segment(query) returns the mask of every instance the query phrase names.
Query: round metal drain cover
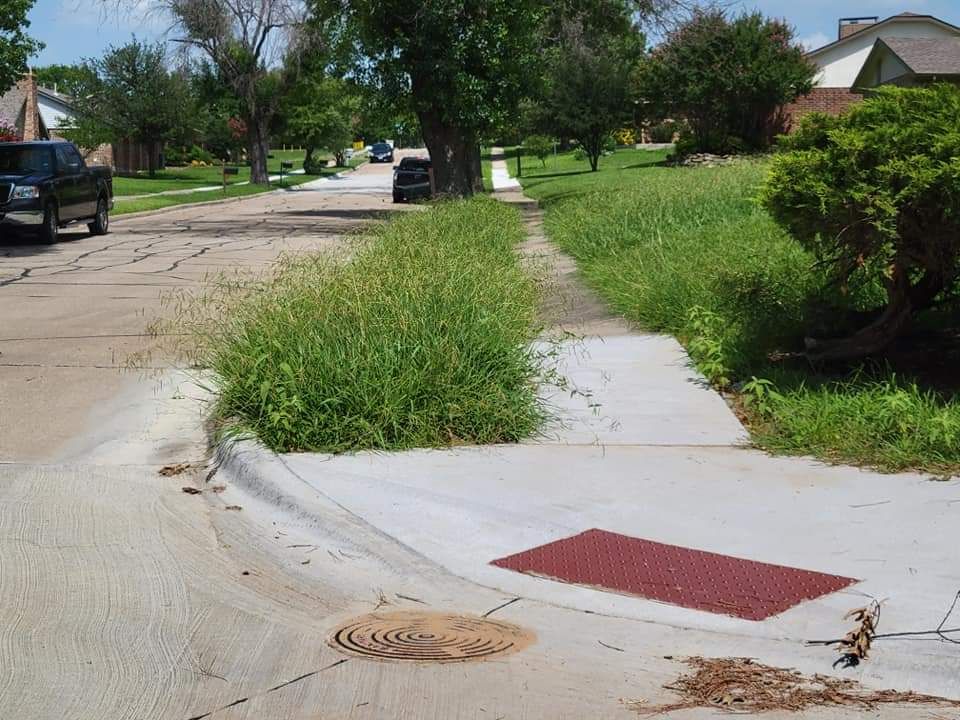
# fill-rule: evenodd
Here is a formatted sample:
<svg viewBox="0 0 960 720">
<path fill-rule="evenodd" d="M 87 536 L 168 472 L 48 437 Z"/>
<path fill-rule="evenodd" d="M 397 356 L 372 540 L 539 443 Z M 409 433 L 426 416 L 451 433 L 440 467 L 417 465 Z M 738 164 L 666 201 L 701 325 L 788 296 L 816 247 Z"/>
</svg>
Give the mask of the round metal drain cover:
<svg viewBox="0 0 960 720">
<path fill-rule="evenodd" d="M 461 662 L 484 659 L 517 651 L 530 644 L 534 638 L 532 634 L 513 625 L 470 616 L 403 611 L 390 613 L 375 613 L 357 618 L 335 630 L 329 642 L 335 648 L 346 653 L 372 659 L 393 661 L 446 662 Z"/>
</svg>

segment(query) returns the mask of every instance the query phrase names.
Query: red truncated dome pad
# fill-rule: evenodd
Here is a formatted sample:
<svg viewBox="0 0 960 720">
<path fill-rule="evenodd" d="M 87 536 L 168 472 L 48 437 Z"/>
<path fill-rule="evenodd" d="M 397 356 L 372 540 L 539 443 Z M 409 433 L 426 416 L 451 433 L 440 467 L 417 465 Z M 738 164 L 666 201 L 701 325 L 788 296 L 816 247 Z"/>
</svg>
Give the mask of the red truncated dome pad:
<svg viewBox="0 0 960 720">
<path fill-rule="evenodd" d="M 514 571 L 641 597 L 690 608 L 752 620 L 762 620 L 782 612 L 798 604 L 847 587 L 859 581 L 854 579 L 754 561 L 640 539 L 595 529 L 494 561 L 493 565 Z"/>
</svg>

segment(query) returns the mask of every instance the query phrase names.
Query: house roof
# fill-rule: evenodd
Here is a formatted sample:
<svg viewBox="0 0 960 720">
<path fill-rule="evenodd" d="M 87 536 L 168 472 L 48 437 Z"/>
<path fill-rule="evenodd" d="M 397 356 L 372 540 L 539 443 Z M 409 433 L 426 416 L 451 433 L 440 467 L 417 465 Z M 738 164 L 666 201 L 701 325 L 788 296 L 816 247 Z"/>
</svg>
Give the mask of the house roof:
<svg viewBox="0 0 960 720">
<path fill-rule="evenodd" d="M 26 98 L 26 93 L 22 84 L 18 82 L 12 87 L 4 93 L 0 93 L 0 120 L 16 124 L 22 115 Z"/>
<path fill-rule="evenodd" d="M 899 60 L 906 69 L 907 73 L 917 76 L 960 76 L 960 39 L 928 38 L 877 38 L 852 87 L 863 87 L 867 85 L 866 77 L 870 68 L 874 66 L 881 53 L 887 52 Z"/>
<path fill-rule="evenodd" d="M 884 45 L 895 55 L 916 75 L 949 75 L 960 74 L 960 40 L 925 38 L 900 38 L 893 37 L 876 40 Z"/>
<path fill-rule="evenodd" d="M 73 97 L 42 86 L 38 85 L 37 89 L 38 95 L 43 96 L 56 101 L 71 108 L 74 100 Z"/>
<path fill-rule="evenodd" d="M 927 22 L 932 22 L 940 26 L 948 29 L 960 35 L 960 28 L 929 14 L 920 14 L 909 12 L 905 12 L 884 19 L 876 23 L 870 25 L 861 32 L 883 27 L 897 21 L 903 21 L 916 22 L 920 21 Z M 857 37 L 861 33 L 857 32 L 832 42 L 819 48 L 812 50 L 807 53 L 807 57 L 813 57 L 821 53 L 846 43 Z"/>
</svg>

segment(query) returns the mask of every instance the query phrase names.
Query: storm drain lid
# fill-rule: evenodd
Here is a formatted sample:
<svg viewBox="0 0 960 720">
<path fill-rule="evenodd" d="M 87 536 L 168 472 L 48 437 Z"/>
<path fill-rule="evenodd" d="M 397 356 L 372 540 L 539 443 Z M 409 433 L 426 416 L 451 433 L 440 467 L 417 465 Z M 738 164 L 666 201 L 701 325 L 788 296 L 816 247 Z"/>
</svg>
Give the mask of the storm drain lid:
<svg viewBox="0 0 960 720">
<path fill-rule="evenodd" d="M 533 634 L 514 625 L 473 616 L 405 611 L 386 613 L 374 613 L 354 619 L 335 630 L 329 641 L 330 645 L 336 649 L 349 654 L 377 660 L 439 663 L 477 661 L 518 651 L 534 641 Z"/>
</svg>

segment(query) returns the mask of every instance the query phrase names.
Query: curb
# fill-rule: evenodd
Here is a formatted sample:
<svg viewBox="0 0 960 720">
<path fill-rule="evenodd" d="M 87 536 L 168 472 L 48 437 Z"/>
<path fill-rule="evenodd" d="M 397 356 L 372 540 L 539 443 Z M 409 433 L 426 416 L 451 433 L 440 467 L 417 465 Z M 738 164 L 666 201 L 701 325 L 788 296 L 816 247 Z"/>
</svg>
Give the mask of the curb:
<svg viewBox="0 0 960 720">
<path fill-rule="evenodd" d="M 296 520 L 301 531 L 336 540 L 339 545 L 350 548 L 357 555 L 373 560 L 401 575 L 406 573 L 411 566 L 426 577 L 448 577 L 483 587 L 481 584 L 452 572 L 441 564 L 385 532 L 339 503 L 333 498 L 312 486 L 289 467 L 281 456 L 252 438 L 217 442 L 213 447 L 212 473 L 208 474 L 208 484 L 221 474 L 227 483 L 244 496 L 244 502 L 261 504 L 266 509 Z"/>
</svg>

